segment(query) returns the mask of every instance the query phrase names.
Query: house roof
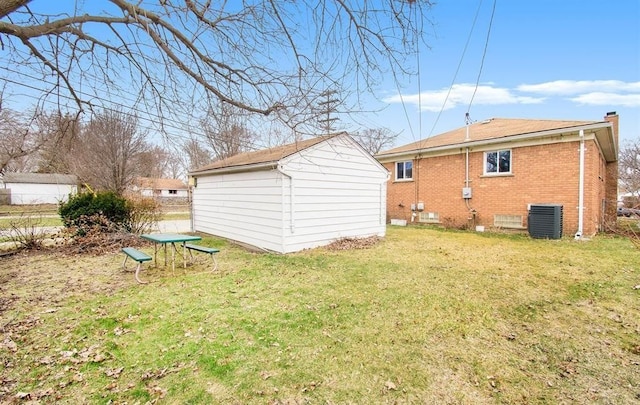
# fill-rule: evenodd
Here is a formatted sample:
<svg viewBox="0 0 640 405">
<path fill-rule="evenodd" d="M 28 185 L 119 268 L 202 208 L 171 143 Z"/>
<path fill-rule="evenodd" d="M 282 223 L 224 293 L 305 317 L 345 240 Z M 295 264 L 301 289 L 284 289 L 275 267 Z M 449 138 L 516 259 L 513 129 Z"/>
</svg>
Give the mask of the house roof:
<svg viewBox="0 0 640 405">
<path fill-rule="evenodd" d="M 271 164 L 277 164 L 278 161 L 300 151 L 311 147 L 317 144 L 337 136 L 347 134 L 341 133 L 317 137 L 305 140 L 298 141 L 290 144 L 261 150 L 243 153 L 221 160 L 216 161 L 210 164 L 192 171 L 191 174 L 194 175 L 209 171 L 226 168 L 250 168 L 254 166 L 260 166 Z"/>
<path fill-rule="evenodd" d="M 139 177 L 134 180 L 134 185 L 138 187 L 144 189 L 165 190 L 169 190 L 188 189 L 187 185 L 180 179 L 155 178 L 143 177 Z"/>
<path fill-rule="evenodd" d="M 381 159 L 430 150 L 469 146 L 473 144 L 484 143 L 495 143 L 512 140 L 517 137 L 538 137 L 556 135 L 566 132 L 576 132 L 582 129 L 589 128 L 595 131 L 600 129 L 605 130 L 612 125 L 606 121 L 547 120 L 493 118 L 471 124 L 468 128 L 468 139 L 466 126 L 415 142 L 378 153 L 375 158 Z M 607 138 L 612 138 L 601 134 L 602 141 L 607 142 Z M 610 156 L 608 160 L 617 158 Z M 617 150 L 615 145 L 612 149 Z M 606 145 L 601 145 L 604 149 Z"/>
<path fill-rule="evenodd" d="M 39 173 L 5 173 L 3 177 L 3 183 L 17 183 L 40 184 L 53 184 L 76 185 L 78 184 L 77 176 L 73 175 L 63 174 Z"/>
</svg>

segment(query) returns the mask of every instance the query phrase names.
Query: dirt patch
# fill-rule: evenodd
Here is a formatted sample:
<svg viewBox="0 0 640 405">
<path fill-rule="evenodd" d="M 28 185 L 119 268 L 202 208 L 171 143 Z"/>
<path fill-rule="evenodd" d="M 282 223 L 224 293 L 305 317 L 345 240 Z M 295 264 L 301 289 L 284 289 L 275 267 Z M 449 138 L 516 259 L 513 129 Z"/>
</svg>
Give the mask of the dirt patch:
<svg viewBox="0 0 640 405">
<path fill-rule="evenodd" d="M 21 250 L 3 258 L 0 271 L 0 327 L 10 321 L 6 318 L 10 313 L 35 314 L 57 307 L 60 303 L 73 298 L 84 299 L 100 293 L 112 293 L 136 283 L 131 273 L 122 270 L 120 249 L 125 246 L 141 247 L 150 244 L 135 235 L 117 233 L 98 236 L 93 235 L 64 242 L 51 247 L 38 250 Z"/>
<path fill-rule="evenodd" d="M 343 238 L 336 241 L 330 244 L 325 247 L 329 250 L 339 250 L 360 249 L 364 249 L 372 247 L 378 244 L 381 240 L 383 239 L 377 236 L 370 236 L 372 237 L 360 238 Z"/>
</svg>

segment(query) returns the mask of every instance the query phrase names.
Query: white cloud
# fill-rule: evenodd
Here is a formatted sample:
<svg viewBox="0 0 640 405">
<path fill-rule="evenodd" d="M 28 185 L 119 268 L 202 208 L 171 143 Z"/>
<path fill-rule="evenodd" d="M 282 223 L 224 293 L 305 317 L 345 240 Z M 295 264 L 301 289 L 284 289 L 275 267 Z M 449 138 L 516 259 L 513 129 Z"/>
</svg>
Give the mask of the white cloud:
<svg viewBox="0 0 640 405">
<path fill-rule="evenodd" d="M 629 93 L 640 92 L 640 82 L 625 82 L 617 80 L 583 80 L 579 81 L 573 80 L 556 80 L 556 81 L 534 84 L 524 84 L 520 85 L 515 89 L 521 92 L 565 96 L 576 95 L 586 93 L 602 92 L 613 93 Z"/>
<path fill-rule="evenodd" d="M 422 110 L 435 112 L 451 109 L 461 105 L 468 105 L 473 97 L 473 105 L 525 104 L 537 104 L 541 103 L 546 99 L 537 97 L 521 96 L 514 94 L 511 90 L 506 88 L 494 87 L 491 83 L 478 86 L 474 96 L 475 84 L 464 83 L 453 85 L 450 90 L 445 88 L 439 90 L 425 91 L 420 94 L 396 95 L 383 99 L 388 103 L 407 103 L 416 105 L 420 105 Z"/>
<path fill-rule="evenodd" d="M 593 105 L 622 106 L 625 107 L 640 107 L 640 94 L 622 94 L 599 92 L 593 92 L 589 93 L 586 93 L 570 99 L 570 100 L 580 104 Z"/>
<path fill-rule="evenodd" d="M 618 80 L 595 80 L 587 81 L 557 80 L 548 82 L 535 84 L 522 84 L 513 89 L 495 86 L 493 82 L 479 85 L 474 95 L 475 84 L 466 83 L 453 85 L 450 90 L 446 88 L 424 91 L 420 94 L 395 95 L 383 99 L 388 103 L 402 103 L 420 106 L 423 111 L 437 112 L 462 106 L 467 107 L 473 96 L 473 105 L 540 104 L 554 97 L 564 97 L 568 100 L 581 105 L 599 105 L 629 107 L 640 107 L 640 82 L 625 82 Z M 532 96 L 525 93 L 536 94 L 540 96 Z"/>
</svg>

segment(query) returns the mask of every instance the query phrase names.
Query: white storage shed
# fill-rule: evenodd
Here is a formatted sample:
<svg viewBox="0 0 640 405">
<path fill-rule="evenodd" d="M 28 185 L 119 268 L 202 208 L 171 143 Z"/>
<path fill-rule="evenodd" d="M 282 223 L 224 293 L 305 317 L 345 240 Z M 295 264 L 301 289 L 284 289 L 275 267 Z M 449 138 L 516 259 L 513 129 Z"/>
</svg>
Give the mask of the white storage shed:
<svg viewBox="0 0 640 405">
<path fill-rule="evenodd" d="M 206 166 L 191 173 L 193 187 L 193 224 L 196 231 L 207 233 L 250 245 L 266 251 L 288 253 L 325 245 L 342 238 L 353 237 L 385 236 L 386 226 L 386 186 L 389 174 L 386 169 L 345 132 L 337 135 L 319 137 L 279 147 L 241 154 Z"/>
<path fill-rule="evenodd" d="M 11 197 L 10 201 L 12 205 L 45 204 L 57 204 L 68 200 L 68 195 L 77 193 L 78 178 L 74 175 L 35 173 L 6 173 L 3 178 L 4 188 L 10 190 Z"/>
</svg>

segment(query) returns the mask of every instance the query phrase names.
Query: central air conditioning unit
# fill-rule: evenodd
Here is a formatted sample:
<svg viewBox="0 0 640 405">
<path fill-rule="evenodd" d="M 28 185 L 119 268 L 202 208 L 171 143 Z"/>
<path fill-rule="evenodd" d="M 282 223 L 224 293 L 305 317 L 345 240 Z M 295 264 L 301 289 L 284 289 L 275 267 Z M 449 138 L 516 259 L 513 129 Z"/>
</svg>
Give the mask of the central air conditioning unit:
<svg viewBox="0 0 640 405">
<path fill-rule="evenodd" d="M 559 239 L 562 237 L 563 225 L 563 206 L 558 204 L 531 204 L 530 207 L 528 217 L 528 231 L 530 236 L 534 238 L 545 239 Z"/>
</svg>

